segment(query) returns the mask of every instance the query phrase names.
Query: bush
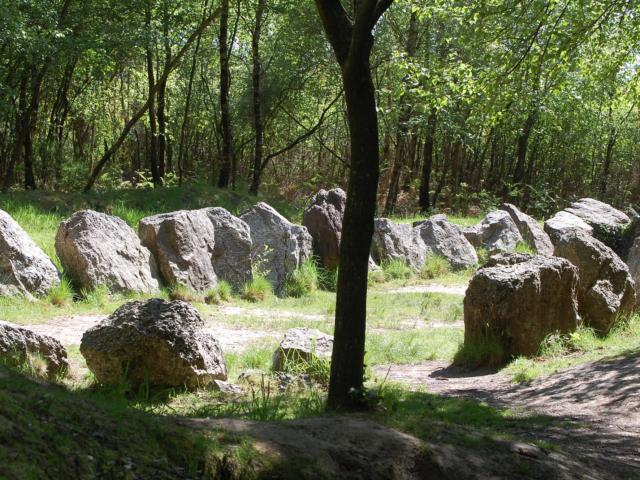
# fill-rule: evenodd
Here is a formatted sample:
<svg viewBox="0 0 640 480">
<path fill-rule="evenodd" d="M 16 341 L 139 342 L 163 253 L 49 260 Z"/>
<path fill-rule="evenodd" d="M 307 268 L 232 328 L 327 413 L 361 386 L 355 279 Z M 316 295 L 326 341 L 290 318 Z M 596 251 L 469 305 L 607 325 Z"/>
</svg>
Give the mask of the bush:
<svg viewBox="0 0 640 480">
<path fill-rule="evenodd" d="M 298 298 L 310 295 L 313 292 L 317 290 L 319 282 L 319 275 L 317 266 L 313 260 L 306 260 L 297 268 L 289 274 L 284 286 L 284 294 L 288 297 Z"/>
<path fill-rule="evenodd" d="M 266 278 L 262 276 L 255 276 L 252 281 L 244 285 L 241 292 L 241 298 L 251 302 L 260 302 L 265 300 L 272 295 L 273 291 L 272 286 Z"/>
<path fill-rule="evenodd" d="M 202 301 L 201 296 L 184 285 L 178 284 L 170 286 L 168 295 L 169 299 L 173 301 L 178 300 L 191 303 Z"/>
<path fill-rule="evenodd" d="M 382 262 L 382 270 L 384 274 L 386 280 L 399 279 L 409 279 L 412 275 L 412 271 L 404 259 L 392 259 L 390 260 L 386 260 Z"/>
<path fill-rule="evenodd" d="M 447 259 L 437 254 L 428 254 L 422 267 L 420 273 L 420 277 L 424 279 L 435 279 L 446 275 L 451 272 L 451 267 Z"/>
<path fill-rule="evenodd" d="M 74 294 L 73 289 L 69 280 L 63 277 L 59 285 L 50 288 L 47 294 L 47 300 L 53 305 L 59 307 L 63 307 L 69 305 L 73 300 Z"/>
</svg>

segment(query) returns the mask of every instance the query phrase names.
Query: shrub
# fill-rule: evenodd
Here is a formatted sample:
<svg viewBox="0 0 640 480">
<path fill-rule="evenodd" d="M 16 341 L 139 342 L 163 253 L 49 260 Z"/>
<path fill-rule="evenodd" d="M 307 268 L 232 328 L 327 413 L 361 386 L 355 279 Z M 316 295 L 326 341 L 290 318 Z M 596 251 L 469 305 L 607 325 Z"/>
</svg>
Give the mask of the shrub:
<svg viewBox="0 0 640 480">
<path fill-rule="evenodd" d="M 74 293 L 70 281 L 66 278 L 63 277 L 59 285 L 50 288 L 47 294 L 47 300 L 53 305 L 59 307 L 63 307 L 68 305 L 73 301 Z"/>
<path fill-rule="evenodd" d="M 173 284 L 169 289 L 169 299 L 173 301 L 179 300 L 191 303 L 201 301 L 201 297 L 195 292 L 183 285 L 179 284 Z"/>
<path fill-rule="evenodd" d="M 319 282 L 319 275 L 317 266 L 313 260 L 306 260 L 297 268 L 289 274 L 284 286 L 284 294 L 289 297 L 300 298 L 308 295 L 317 290 Z"/>
<path fill-rule="evenodd" d="M 218 291 L 217 289 L 211 289 L 206 292 L 205 291 L 204 299 L 205 303 L 211 305 L 219 305 L 222 301 Z"/>
<path fill-rule="evenodd" d="M 477 251 L 478 261 L 478 266 L 480 267 L 486 264 L 490 256 L 489 252 L 486 248 L 482 247 L 479 247 L 475 250 Z"/>
<path fill-rule="evenodd" d="M 272 286 L 266 278 L 262 276 L 255 276 L 252 281 L 244 285 L 241 292 L 241 298 L 251 302 L 260 302 L 265 300 L 272 295 L 273 291 Z"/>
<path fill-rule="evenodd" d="M 428 254 L 422 267 L 420 273 L 420 277 L 424 279 L 435 279 L 446 275 L 450 273 L 451 267 L 447 259 L 437 254 Z"/>
<path fill-rule="evenodd" d="M 407 264 L 405 260 L 401 259 L 392 259 L 390 260 L 386 260 L 382 262 L 382 270 L 384 273 L 385 279 L 389 280 L 396 279 L 406 279 L 411 278 L 412 272 L 410 268 Z"/>
</svg>

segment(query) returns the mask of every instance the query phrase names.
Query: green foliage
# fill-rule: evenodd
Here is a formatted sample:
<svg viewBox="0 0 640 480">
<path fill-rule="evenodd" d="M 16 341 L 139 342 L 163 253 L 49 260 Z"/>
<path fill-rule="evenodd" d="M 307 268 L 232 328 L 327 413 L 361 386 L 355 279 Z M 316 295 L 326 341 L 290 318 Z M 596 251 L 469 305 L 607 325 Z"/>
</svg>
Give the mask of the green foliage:
<svg viewBox="0 0 640 480">
<path fill-rule="evenodd" d="M 426 258 L 420 272 L 420 277 L 424 279 L 435 279 L 446 275 L 451 272 L 451 266 L 447 259 L 437 254 L 431 253 L 426 256 Z"/>
<path fill-rule="evenodd" d="M 241 293 L 241 298 L 250 302 L 256 303 L 264 301 L 273 295 L 273 288 L 270 282 L 264 276 L 255 276 L 252 280 L 243 286 Z"/>
<path fill-rule="evenodd" d="M 101 308 L 105 307 L 108 303 L 110 299 L 110 292 L 107 286 L 101 285 L 93 289 L 83 289 L 79 292 L 83 302 L 90 305 Z"/>
<path fill-rule="evenodd" d="M 331 269 L 320 268 L 318 271 L 319 279 L 319 287 L 324 290 L 331 292 L 336 292 L 338 279 L 339 268 Z"/>
<path fill-rule="evenodd" d="M 204 299 L 205 303 L 213 305 L 217 305 L 223 302 L 228 302 L 232 300 L 233 296 L 233 290 L 231 286 L 228 282 L 224 280 L 220 280 L 215 288 L 207 290 L 204 295 Z"/>
<path fill-rule="evenodd" d="M 489 250 L 484 247 L 478 247 L 476 250 L 478 258 L 478 264 L 480 267 L 485 265 L 490 257 Z"/>
<path fill-rule="evenodd" d="M 294 352 L 287 353 L 282 351 L 284 357 L 281 370 L 282 372 L 298 376 L 308 376 L 309 379 L 320 385 L 327 387 L 329 383 L 330 372 L 331 368 L 329 359 L 319 357 L 315 352 L 315 348 L 312 348 L 311 354 L 307 358 L 303 358 Z"/>
<path fill-rule="evenodd" d="M 401 279 L 408 279 L 413 276 L 413 272 L 404 259 L 398 259 L 392 259 L 383 261 L 381 266 L 384 276 L 386 280 Z"/>
<path fill-rule="evenodd" d="M 320 282 L 320 275 L 316 263 L 311 259 L 304 261 L 301 265 L 288 275 L 284 285 L 284 294 L 289 297 L 299 298 L 302 297 L 307 296 L 316 291 Z"/>
<path fill-rule="evenodd" d="M 525 242 L 518 242 L 517 246 L 516 244 L 515 252 L 524 254 L 535 255 L 536 253 L 535 249 Z"/>
<path fill-rule="evenodd" d="M 370 286 L 384 283 L 386 280 L 385 272 L 380 268 L 381 269 L 374 269 L 376 270 L 370 269 L 368 272 L 368 285 Z"/>
</svg>

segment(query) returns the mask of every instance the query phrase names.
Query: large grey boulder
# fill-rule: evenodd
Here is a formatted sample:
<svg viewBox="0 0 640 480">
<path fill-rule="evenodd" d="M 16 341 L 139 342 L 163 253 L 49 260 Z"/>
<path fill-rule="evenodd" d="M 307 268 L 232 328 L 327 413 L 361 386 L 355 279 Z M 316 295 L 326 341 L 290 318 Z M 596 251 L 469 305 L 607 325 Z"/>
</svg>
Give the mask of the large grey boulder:
<svg viewBox="0 0 640 480">
<path fill-rule="evenodd" d="M 560 211 L 544 223 L 544 229 L 554 244 L 557 238 L 559 238 L 562 234 L 571 230 L 580 230 L 589 235 L 593 235 L 593 228 L 580 218 L 566 211 Z"/>
<path fill-rule="evenodd" d="M 626 214 L 605 203 L 592 198 L 583 198 L 571 204 L 565 211 L 578 217 L 595 229 L 596 235 L 600 232 L 607 232 L 612 234 L 616 234 L 628 226 L 631 220 Z"/>
<path fill-rule="evenodd" d="M 221 348 L 216 339 L 204 329 L 205 325 L 197 310 L 188 303 L 180 301 L 169 302 L 159 299 L 152 299 L 147 301 L 135 301 L 124 304 L 106 319 L 86 331 L 82 337 L 80 348 L 88 367 L 100 383 L 117 383 L 125 381 L 134 386 L 146 383 L 155 387 L 185 387 L 192 389 L 212 384 L 217 380 L 226 380 L 227 372 Z"/>
<path fill-rule="evenodd" d="M 402 224 L 396 223 L 386 218 L 376 218 L 374 221 L 374 231 L 372 239 L 371 255 L 376 263 L 380 265 L 384 262 L 399 259 L 403 260 L 415 271 L 419 271 L 423 266 L 427 252 L 426 246 L 420 235 L 419 230 L 415 229 L 409 224 Z"/>
<path fill-rule="evenodd" d="M 346 194 L 341 188 L 335 188 L 327 191 L 323 189 L 317 192 L 308 208 L 304 211 L 302 225 L 306 227 L 313 239 L 314 253 L 319 259 L 322 266 L 329 269 L 337 268 L 339 262 L 340 244 L 343 220 L 346 203 Z"/>
<path fill-rule="evenodd" d="M 102 285 L 106 286 L 113 292 L 153 292 L 159 288 L 159 284 L 156 263 L 150 251 L 142 245 L 136 233 L 121 218 L 89 210 L 75 212 L 69 219 L 60 223 L 56 236 L 55 245 L 57 254 L 64 268 L 65 274 L 71 278 L 78 287 L 90 290 Z"/>
<path fill-rule="evenodd" d="M 281 371 L 287 366 L 291 367 L 297 364 L 309 363 L 318 359 L 327 361 L 331 358 L 333 346 L 333 337 L 317 330 L 305 328 L 295 328 L 287 331 L 273 355 L 272 362 L 272 369 L 275 371 Z"/>
<path fill-rule="evenodd" d="M 463 230 L 463 233 L 473 246 L 477 248 L 481 247 L 485 248 L 490 252 L 507 252 L 514 251 L 516 247 L 523 239 L 515 223 L 508 212 L 503 210 L 497 210 L 487 214 L 483 220 L 475 226 Z"/>
<path fill-rule="evenodd" d="M 49 336 L 36 333 L 28 329 L 2 321 L 0 321 L 0 359 L 10 363 L 20 363 L 28 361 L 28 357 L 32 355 L 42 357 L 46 363 L 47 373 L 50 378 L 65 374 L 68 368 L 67 354 L 66 350 L 59 341 Z"/>
<path fill-rule="evenodd" d="M 498 363 L 514 356 L 535 354 L 546 336 L 555 332 L 566 333 L 574 331 L 578 325 L 577 296 L 578 269 L 565 259 L 538 255 L 534 256 L 523 254 L 500 254 L 491 258 L 487 265 L 479 270 L 471 280 L 464 301 L 465 345 L 498 344 L 502 351 L 491 362 Z"/>
<path fill-rule="evenodd" d="M 14 219 L 7 213 L 0 209 L 0 295 L 30 294 L 43 295 L 52 287 L 60 283 L 59 276 L 56 268 L 49 258 L 33 241 Z"/>
<path fill-rule="evenodd" d="M 139 222 L 139 233 L 142 244 L 152 252 L 165 282 L 170 285 L 179 284 L 196 291 L 204 291 L 217 285 L 217 277 L 213 266 L 214 244 L 214 228 L 206 213 L 202 210 L 182 210 L 174 212 L 156 215 L 144 218 Z"/>
<path fill-rule="evenodd" d="M 291 223 L 268 204 L 261 202 L 239 217 L 249 225 L 253 245 L 252 258 L 259 268 L 267 271 L 266 277 L 271 283 L 276 293 L 281 294 L 288 275 L 298 267 L 306 260 L 312 257 L 312 238 L 305 227 Z"/>
<path fill-rule="evenodd" d="M 459 227 L 449 222 L 445 215 L 436 215 L 431 217 L 427 220 L 417 225 L 415 229 L 422 240 L 425 244 L 428 252 L 439 255 L 447 259 L 454 269 L 464 269 L 478 264 L 478 258 L 475 249 L 466 238 Z"/>
<path fill-rule="evenodd" d="M 203 209 L 212 224 L 215 234 L 215 242 L 213 252 L 213 267 L 218 278 L 227 281 L 237 290 L 252 280 L 252 266 L 251 259 L 252 243 L 249 225 L 223 208 L 216 207 Z"/>
<path fill-rule="evenodd" d="M 524 241 L 528 245 L 535 250 L 536 253 L 543 255 L 553 255 L 553 244 L 549 236 L 534 218 L 522 212 L 513 204 L 506 203 L 502 205 L 502 210 L 508 212 L 518 229 Z"/>
<path fill-rule="evenodd" d="M 614 323 L 619 314 L 632 312 L 635 307 L 636 299 L 635 285 L 627 266 L 611 249 L 598 240 L 579 229 L 565 231 L 556 238 L 554 252 L 556 256 L 566 258 L 578 268 L 579 277 L 578 290 L 578 299 L 579 311 L 583 321 L 600 333 L 606 333 Z"/>
</svg>

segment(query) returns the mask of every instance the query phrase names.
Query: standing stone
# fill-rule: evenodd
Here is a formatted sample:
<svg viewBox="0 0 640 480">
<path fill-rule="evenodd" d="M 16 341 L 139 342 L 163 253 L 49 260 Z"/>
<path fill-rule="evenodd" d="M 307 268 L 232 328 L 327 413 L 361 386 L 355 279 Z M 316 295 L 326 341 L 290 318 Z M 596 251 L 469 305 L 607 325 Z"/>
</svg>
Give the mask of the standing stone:
<svg viewBox="0 0 640 480">
<path fill-rule="evenodd" d="M 50 336 L 38 334 L 28 329 L 2 321 L 0 321 L 0 358 L 10 363 L 16 361 L 20 363 L 27 361 L 29 355 L 34 355 L 41 356 L 44 360 L 47 366 L 47 374 L 51 378 L 64 374 L 68 369 L 67 353 L 66 350 L 59 341 Z"/>
<path fill-rule="evenodd" d="M 486 248 L 490 252 L 507 252 L 514 251 L 519 242 L 524 241 L 515 223 L 508 212 L 503 210 L 497 210 L 487 214 L 485 218 L 476 226 L 463 230 L 464 234 L 471 244 L 477 248 L 482 247 Z"/>
<path fill-rule="evenodd" d="M 120 218 L 89 210 L 75 212 L 69 219 L 60 223 L 56 236 L 55 247 L 66 274 L 81 288 L 91 290 L 104 284 L 113 292 L 152 292 L 157 290 L 159 286 L 156 263 L 149 250 L 143 247 L 134 231 Z"/>
<path fill-rule="evenodd" d="M 33 294 L 38 295 L 44 295 L 52 287 L 60 284 L 59 276 L 56 268 L 49 258 L 33 241 L 14 219 L 7 213 L 0 209 L 0 295 L 12 295 L 16 294 L 27 295 Z"/>
<path fill-rule="evenodd" d="M 583 198 L 571 204 L 565 211 L 578 217 L 595 229 L 596 234 L 600 231 L 608 231 L 612 233 L 618 232 L 628 226 L 631 220 L 628 215 L 603 202 L 590 198 Z"/>
<path fill-rule="evenodd" d="M 403 260 L 410 267 L 415 271 L 419 271 L 423 266 L 427 252 L 427 248 L 424 242 L 420 236 L 420 232 L 408 224 L 398 224 L 386 218 L 376 218 L 374 221 L 374 231 L 372 239 L 371 254 L 374 261 L 378 264 L 389 261 L 399 259 Z"/>
<path fill-rule="evenodd" d="M 544 229 L 554 244 L 557 238 L 567 231 L 576 229 L 584 231 L 587 235 L 593 235 L 593 228 L 580 218 L 566 211 L 560 211 L 544 223 Z"/>
<path fill-rule="evenodd" d="M 223 208 L 215 208 L 203 209 L 213 226 L 215 237 L 215 243 L 213 253 L 213 267 L 218 278 L 229 282 L 234 289 L 238 290 L 252 279 L 252 268 L 251 257 L 252 243 L 249 225 Z"/>
<path fill-rule="evenodd" d="M 169 302 L 159 299 L 152 299 L 147 301 L 135 301 L 124 304 L 106 319 L 86 331 L 82 337 L 80 348 L 88 367 L 100 383 L 117 383 L 126 381 L 135 387 L 143 383 L 156 387 L 185 387 L 192 389 L 213 384 L 215 380 L 226 380 L 227 372 L 221 348 L 217 340 L 205 330 L 205 325 L 197 310 L 188 303 L 180 301 Z"/>
<path fill-rule="evenodd" d="M 433 216 L 427 220 L 418 224 L 415 228 L 418 234 L 425 244 L 428 252 L 439 255 L 447 259 L 451 266 L 455 269 L 464 269 L 478 264 L 478 258 L 474 248 L 464 235 L 459 227 L 451 223 L 447 220 L 445 215 L 440 214 Z"/>
<path fill-rule="evenodd" d="M 635 285 L 626 265 L 611 249 L 595 238 L 578 229 L 565 231 L 556 238 L 554 255 L 568 259 L 577 267 L 579 275 L 578 292 L 578 301 L 579 311 L 583 321 L 600 333 L 607 333 L 620 313 L 628 313 L 634 310 L 636 299 Z"/>
<path fill-rule="evenodd" d="M 308 363 L 317 359 L 330 361 L 333 345 L 333 337 L 317 330 L 305 328 L 295 328 L 287 331 L 273 355 L 272 364 L 273 371 L 282 371 L 286 363 L 293 364 Z"/>
<path fill-rule="evenodd" d="M 496 343 L 501 349 L 499 357 L 492 359 L 495 364 L 514 356 L 535 354 L 546 336 L 555 332 L 569 333 L 575 330 L 578 324 L 576 293 L 578 278 L 577 269 L 569 261 L 557 257 L 505 254 L 500 254 L 491 258 L 485 267 L 480 268 L 469 284 L 464 301 L 465 345 Z"/>
<path fill-rule="evenodd" d="M 320 259 L 321 265 L 329 269 L 334 269 L 338 266 L 343 217 L 346 203 L 346 193 L 340 188 L 328 190 L 322 189 L 314 196 L 310 206 L 304 211 L 302 225 L 306 227 L 313 239 L 314 254 Z"/>
<path fill-rule="evenodd" d="M 636 237 L 631 247 L 628 255 L 627 264 L 631 275 L 633 279 L 637 289 L 640 288 L 640 268 L 640 237 Z"/>
<path fill-rule="evenodd" d="M 268 204 L 261 202 L 239 217 L 249 225 L 253 247 L 252 256 L 253 262 L 266 272 L 266 277 L 271 283 L 276 293 L 281 294 L 288 275 L 301 265 L 304 261 L 312 257 L 312 238 L 305 227 L 291 223 Z"/>
<path fill-rule="evenodd" d="M 508 212 L 518 229 L 524 241 L 539 254 L 544 255 L 553 255 L 553 245 L 549 236 L 534 218 L 522 212 L 513 204 L 506 203 L 502 205 L 502 209 Z"/>
<path fill-rule="evenodd" d="M 212 261 L 214 250 L 214 228 L 206 213 L 202 210 L 183 210 L 147 217 L 139 221 L 139 232 L 142 243 L 153 253 L 164 281 L 169 285 L 180 284 L 196 291 L 204 291 L 217 285 L 217 278 Z"/>
</svg>

